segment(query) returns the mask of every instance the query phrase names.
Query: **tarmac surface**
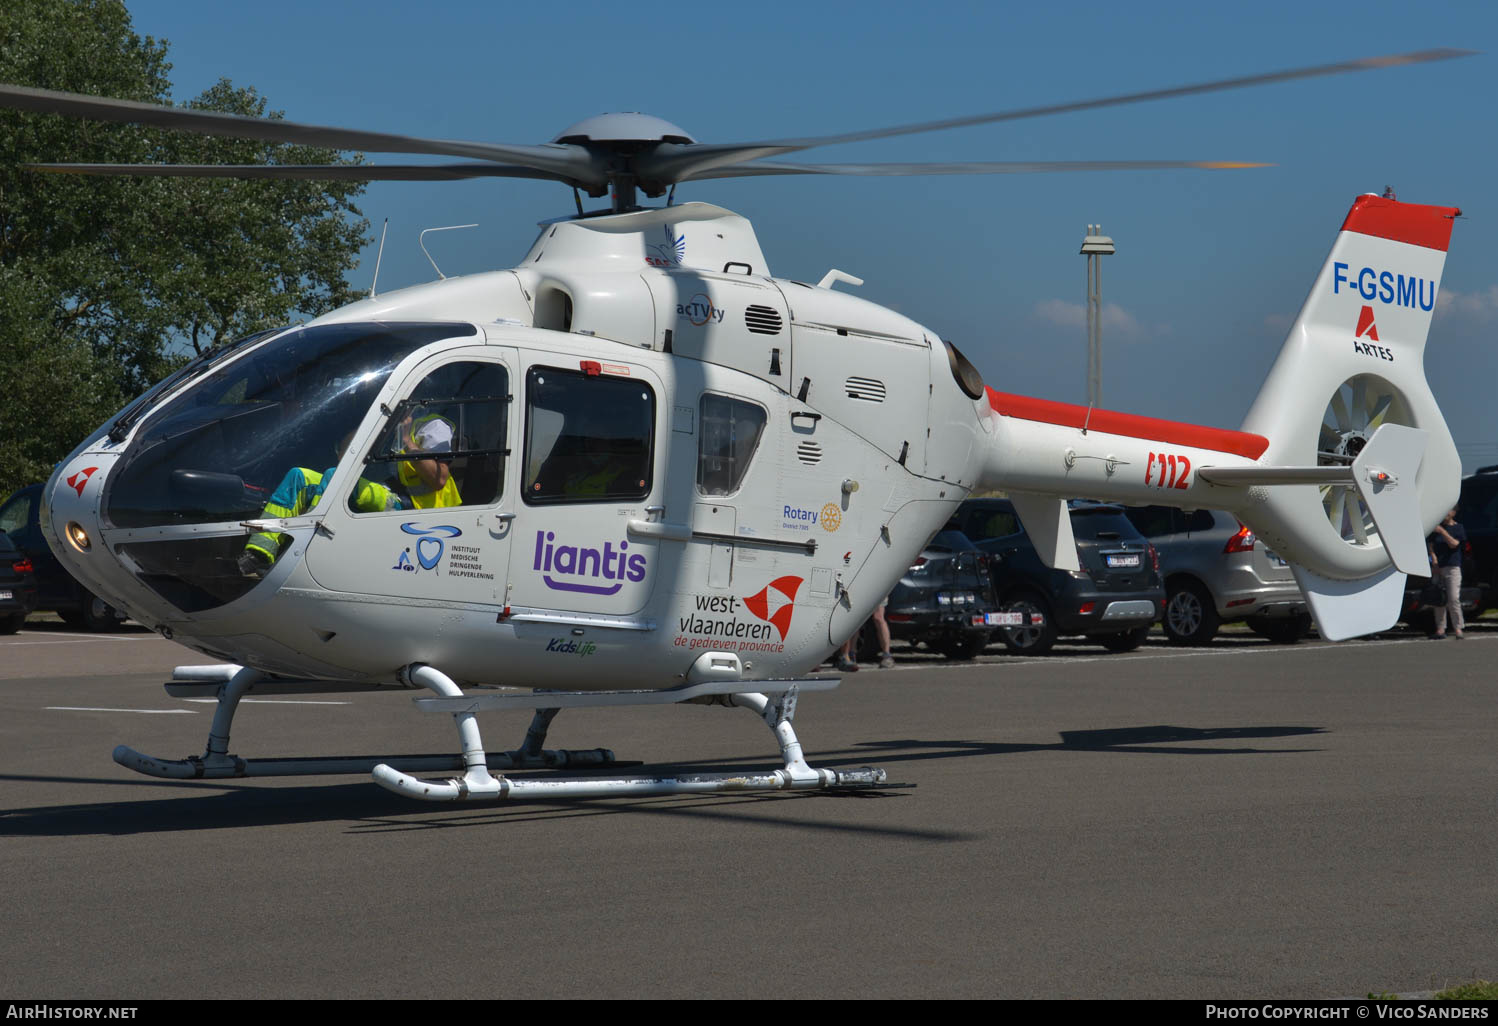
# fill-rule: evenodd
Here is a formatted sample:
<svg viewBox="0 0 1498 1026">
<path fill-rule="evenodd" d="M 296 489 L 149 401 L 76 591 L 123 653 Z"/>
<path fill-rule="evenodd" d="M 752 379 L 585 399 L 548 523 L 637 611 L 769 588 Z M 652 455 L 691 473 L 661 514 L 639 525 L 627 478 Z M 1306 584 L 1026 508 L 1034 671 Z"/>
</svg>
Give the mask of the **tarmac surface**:
<svg viewBox="0 0 1498 1026">
<path fill-rule="evenodd" d="M 358 776 L 169 783 L 131 774 L 109 759 L 118 742 L 167 759 L 201 752 L 214 706 L 165 696 L 160 683 L 194 654 L 141 630 L 90 637 L 47 622 L 0 640 L 0 845 L 5 913 L 0 938 L 0 995 L 17 998 L 834 997 L 1344 998 L 1498 977 L 1498 715 L 1498 620 L 1459 642 L 1406 635 L 1332 645 L 1272 646 L 1246 634 L 1226 634 L 1205 650 L 1171 649 L 1158 640 L 1127 656 L 1078 645 L 1033 659 L 993 655 L 966 665 L 903 655 L 897 669 L 848 675 L 839 691 L 802 697 L 795 722 L 813 766 L 881 766 L 909 788 L 849 795 L 779 793 L 431 806 L 399 797 Z M 241 705 L 230 750 L 245 757 L 455 751 L 451 718 L 415 712 L 408 690 L 279 697 Z M 746 711 L 690 707 L 564 711 L 553 726 L 549 747 L 610 747 L 644 771 L 775 768 L 772 736 Z M 491 751 L 518 746 L 528 714 L 481 716 Z"/>
</svg>

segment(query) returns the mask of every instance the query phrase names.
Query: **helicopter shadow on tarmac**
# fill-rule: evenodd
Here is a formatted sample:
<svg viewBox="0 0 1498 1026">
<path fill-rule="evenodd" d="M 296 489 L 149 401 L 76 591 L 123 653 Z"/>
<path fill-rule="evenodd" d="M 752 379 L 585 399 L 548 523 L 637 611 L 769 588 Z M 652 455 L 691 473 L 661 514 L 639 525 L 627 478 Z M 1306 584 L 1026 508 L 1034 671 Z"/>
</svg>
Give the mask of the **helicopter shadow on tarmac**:
<svg viewBox="0 0 1498 1026">
<path fill-rule="evenodd" d="M 175 789 L 180 797 L 96 802 L 0 810 L 0 836 L 66 836 L 123 835 L 345 821 L 355 833 L 484 826 L 620 814 L 667 816 L 686 815 L 800 830 L 851 832 L 943 843 L 972 839 L 961 832 L 899 828 L 825 820 L 783 819 L 731 811 L 735 805 L 773 813 L 778 802 L 851 797 L 893 798 L 905 795 L 898 787 L 849 792 L 773 792 L 622 799 L 579 799 L 568 801 L 509 801 L 499 804 L 457 803 L 436 807 L 413 804 L 361 780 L 346 783 L 287 786 L 230 783 L 180 782 L 7 774 L 0 781 L 21 784 L 103 785 Z M 1322 734 L 1325 728 L 1294 726 L 1200 728 L 1154 725 L 1098 730 L 1063 731 L 1057 744 L 1027 744 L 957 740 L 897 739 L 861 742 L 855 748 L 817 753 L 819 763 L 831 766 L 856 764 L 876 754 L 882 763 L 917 763 L 930 760 L 1005 755 L 1042 751 L 1193 755 L 1294 754 L 1315 749 L 1269 749 L 1222 742 Z M 714 767 L 667 762 L 647 768 L 685 775 Z M 720 759 L 714 763 L 761 763 L 762 757 Z"/>
<path fill-rule="evenodd" d="M 500 804 L 454 803 L 441 806 L 416 805 L 362 780 L 345 784 L 275 787 L 214 784 L 173 784 L 194 791 L 182 797 L 0 810 L 0 837 L 40 837 L 144 834 L 346 821 L 354 833 L 362 833 L 481 826 L 629 813 L 659 815 L 689 814 L 770 827 L 862 833 L 942 843 L 969 839 L 967 835 L 948 831 L 916 830 L 818 820 L 784 820 L 732 813 L 725 807 L 743 804 L 773 810 L 773 802 L 835 796 L 826 792 L 772 792 L 737 795 L 672 796 L 635 799 L 576 799 L 568 801 L 507 801 Z M 9 774 L 0 780 L 90 785 L 167 786 L 96 778 L 32 777 Z M 862 796 L 889 795 L 893 792 L 862 792 Z"/>
</svg>

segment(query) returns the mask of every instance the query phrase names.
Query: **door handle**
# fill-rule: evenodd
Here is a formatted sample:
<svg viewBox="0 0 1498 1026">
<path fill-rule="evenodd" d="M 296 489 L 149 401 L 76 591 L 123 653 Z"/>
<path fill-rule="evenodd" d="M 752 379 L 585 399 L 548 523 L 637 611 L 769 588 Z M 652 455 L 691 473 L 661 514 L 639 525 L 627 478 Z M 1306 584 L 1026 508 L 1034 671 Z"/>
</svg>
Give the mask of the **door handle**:
<svg viewBox="0 0 1498 1026">
<path fill-rule="evenodd" d="M 498 537 L 502 536 L 508 531 L 510 523 L 517 517 L 515 512 L 500 512 L 492 515 L 492 522 L 485 523 L 490 519 L 489 514 L 480 514 L 479 519 L 480 525 L 487 526 L 491 536 Z"/>
</svg>

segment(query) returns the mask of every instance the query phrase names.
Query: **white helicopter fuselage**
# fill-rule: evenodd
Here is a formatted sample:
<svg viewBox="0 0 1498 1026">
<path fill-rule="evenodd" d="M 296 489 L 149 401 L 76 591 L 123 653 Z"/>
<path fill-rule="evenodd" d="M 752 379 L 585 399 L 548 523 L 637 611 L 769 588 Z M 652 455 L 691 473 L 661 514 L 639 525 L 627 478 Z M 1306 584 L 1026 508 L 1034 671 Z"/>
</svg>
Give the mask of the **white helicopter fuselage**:
<svg viewBox="0 0 1498 1026">
<path fill-rule="evenodd" d="M 964 395 L 936 334 L 889 310 L 831 289 L 771 278 L 749 222 L 719 207 L 685 206 L 547 225 L 519 268 L 419 286 L 354 304 L 307 326 L 460 321 L 463 325 L 405 355 L 367 409 L 326 492 L 310 511 L 275 523 L 290 540 L 264 580 L 229 601 L 185 611 L 152 581 L 142 545 L 206 545 L 210 536 L 244 539 L 246 522 L 117 524 L 109 517 L 112 469 L 137 440 L 100 433 L 66 462 L 50 489 L 49 522 L 86 583 L 145 624 L 218 659 L 294 676 L 389 680 L 413 661 L 438 665 L 459 681 L 535 686 L 659 687 L 706 679 L 772 679 L 805 673 L 855 630 L 976 483 L 995 415 L 986 395 Z M 359 513 L 347 500 L 395 406 L 436 368 L 456 363 L 499 365 L 510 383 L 504 437 L 510 439 L 496 499 L 473 505 Z M 528 415 L 528 388 L 551 371 L 634 385 L 650 411 L 649 480 L 628 499 L 532 502 L 526 490 L 546 443 L 546 425 Z M 763 425 L 753 448 L 723 453 L 711 397 L 756 409 Z M 81 525 L 95 543 L 83 553 L 66 540 L 69 523 Z M 96 468 L 80 490 L 64 483 L 73 465 Z M 136 433 L 152 433 L 149 412 L 136 421 Z M 153 401 L 168 406 L 178 393 L 168 390 Z"/>
<path fill-rule="evenodd" d="M 453 680 L 534 687 L 653 689 L 715 681 L 761 681 L 802 676 L 856 630 L 974 488 L 1005 488 L 1047 564 L 1079 573 L 1065 500 L 1073 497 L 1232 510 L 1291 562 L 1327 638 L 1385 629 L 1397 615 L 1405 573 L 1428 574 L 1422 538 L 1453 501 L 1460 464 L 1420 364 L 1454 211 L 1365 196 L 1357 200 L 1256 405 L 1251 432 L 1209 428 L 996 393 L 949 343 L 904 316 L 827 286 L 847 276 L 832 270 L 818 286 L 770 277 L 750 224 L 728 210 L 701 203 L 547 223 L 519 268 L 422 285 L 356 303 L 302 327 L 242 345 L 148 395 L 62 462 L 46 490 L 49 539 L 82 583 L 140 621 L 224 662 L 302 678 L 391 681 L 413 664 L 440 666 Z M 453 447 L 442 461 L 459 487 L 442 503 L 422 502 L 410 454 L 416 424 L 438 418 L 453 426 Z M 336 442 L 340 457 L 314 506 L 290 509 L 285 474 L 319 478 Z M 280 552 L 263 575 L 235 567 L 249 537 L 279 538 Z M 1343 288 L 1347 274 L 1388 267 L 1389 290 Z M 1377 318 L 1386 360 L 1359 340 Z M 1348 424 L 1338 383 L 1368 424 Z M 398 500 L 371 506 L 381 475 Z M 1339 428 L 1316 422 L 1330 395 Z M 1395 271 L 1416 285 L 1403 303 Z"/>
</svg>

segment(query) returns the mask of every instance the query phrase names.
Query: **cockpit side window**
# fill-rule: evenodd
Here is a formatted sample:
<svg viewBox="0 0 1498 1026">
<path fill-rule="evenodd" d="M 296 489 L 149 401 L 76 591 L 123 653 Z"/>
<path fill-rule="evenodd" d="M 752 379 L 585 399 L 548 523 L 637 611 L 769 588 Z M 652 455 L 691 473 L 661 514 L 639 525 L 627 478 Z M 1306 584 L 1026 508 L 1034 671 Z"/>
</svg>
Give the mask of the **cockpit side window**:
<svg viewBox="0 0 1498 1026">
<path fill-rule="evenodd" d="M 349 495 L 349 508 L 356 513 L 466 506 L 489 506 L 501 499 L 508 444 L 507 421 L 510 396 L 508 371 L 502 364 L 480 361 L 450 362 L 427 375 L 394 409 L 361 465 L 360 479 Z"/>
<path fill-rule="evenodd" d="M 697 490 L 703 496 L 728 496 L 739 490 L 750 465 L 767 420 L 767 412 L 757 404 L 710 393 L 703 393 L 700 405 L 699 451 L 697 473 Z"/>
<path fill-rule="evenodd" d="M 524 498 L 531 505 L 644 500 L 652 490 L 655 394 L 648 384 L 629 378 L 535 366 L 527 374 Z"/>
</svg>

